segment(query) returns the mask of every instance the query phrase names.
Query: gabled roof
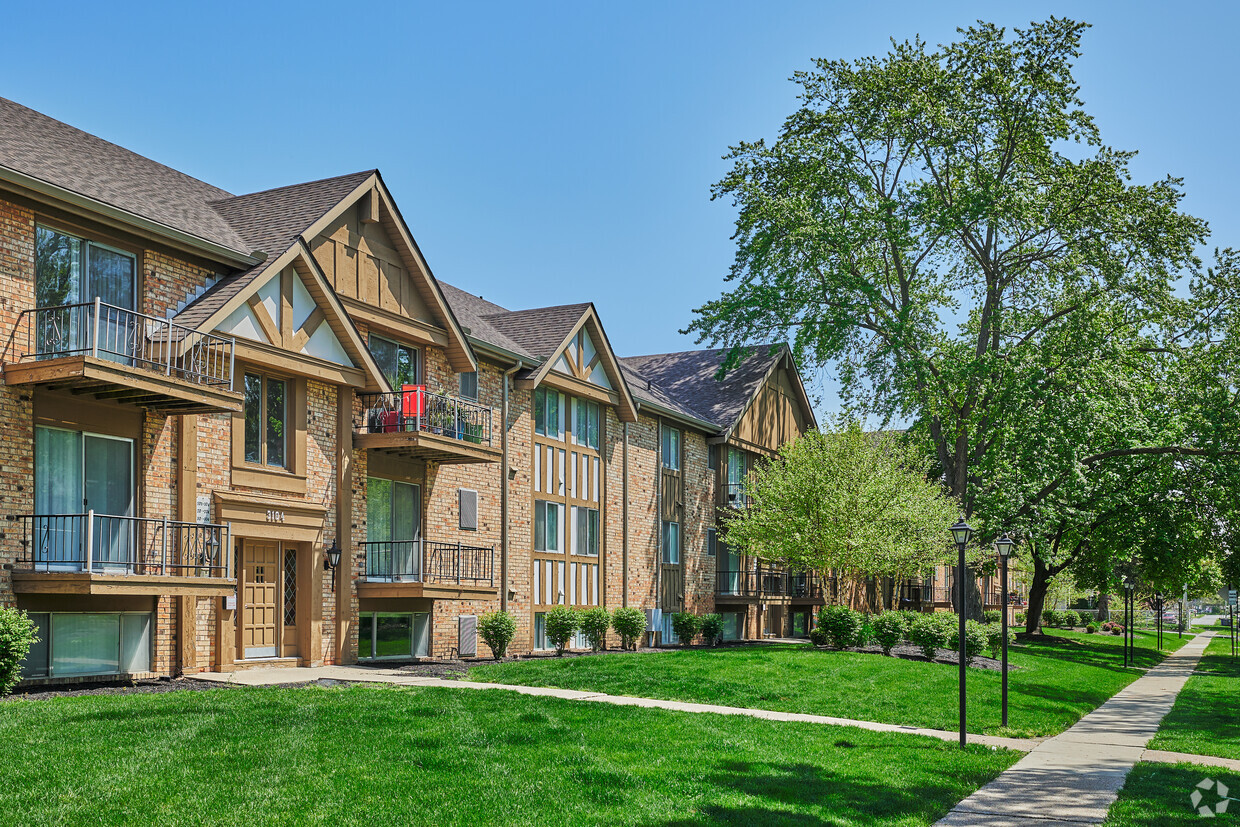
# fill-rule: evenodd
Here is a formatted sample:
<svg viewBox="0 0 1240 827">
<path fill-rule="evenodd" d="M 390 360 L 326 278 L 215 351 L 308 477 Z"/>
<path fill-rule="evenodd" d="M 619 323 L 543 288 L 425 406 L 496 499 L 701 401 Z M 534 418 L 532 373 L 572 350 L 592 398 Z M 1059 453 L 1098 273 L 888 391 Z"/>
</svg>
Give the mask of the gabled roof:
<svg viewBox="0 0 1240 827">
<path fill-rule="evenodd" d="M 483 318 L 494 328 L 528 352 L 544 360 L 552 357 L 578 325 L 585 313 L 593 306 L 589 303 L 574 304 L 492 314 Z"/>
<path fill-rule="evenodd" d="M 0 98 L 0 166 L 41 182 L 245 256 L 253 249 L 224 217 L 211 208 L 210 202 L 232 197 L 230 193 L 5 98 Z"/>
<path fill-rule="evenodd" d="M 692 401 L 693 409 L 701 412 L 709 421 L 716 422 L 724 433 L 731 433 L 767 378 L 786 357 L 791 365 L 791 355 L 785 344 L 755 345 L 737 367 L 730 371 L 722 381 L 714 378 L 729 349 L 710 349 L 622 358 L 624 365 L 641 376 L 649 378 L 675 399 Z M 812 409 L 801 388 L 802 402 L 812 421 Z"/>
<path fill-rule="evenodd" d="M 260 280 L 269 267 L 296 244 L 301 234 L 376 173 L 374 169 L 341 176 L 213 201 L 211 207 L 234 228 L 251 250 L 260 250 L 269 256 L 262 263 L 248 270 L 225 277 L 178 313 L 177 323 L 197 328 L 218 312 L 229 300 Z"/>
<path fill-rule="evenodd" d="M 488 319 L 491 316 L 509 312 L 505 308 L 462 290 L 446 282 L 439 281 L 439 285 L 453 313 L 470 337 L 482 344 L 491 346 L 532 362 L 538 359 L 535 355 L 494 327 Z"/>
<path fill-rule="evenodd" d="M 693 422 L 704 429 L 714 432 L 722 430 L 719 425 L 711 420 L 705 415 L 695 410 L 683 400 L 679 399 L 649 378 L 638 373 L 622 361 L 621 368 L 634 398 L 643 406 L 652 406 L 676 416 Z"/>
</svg>

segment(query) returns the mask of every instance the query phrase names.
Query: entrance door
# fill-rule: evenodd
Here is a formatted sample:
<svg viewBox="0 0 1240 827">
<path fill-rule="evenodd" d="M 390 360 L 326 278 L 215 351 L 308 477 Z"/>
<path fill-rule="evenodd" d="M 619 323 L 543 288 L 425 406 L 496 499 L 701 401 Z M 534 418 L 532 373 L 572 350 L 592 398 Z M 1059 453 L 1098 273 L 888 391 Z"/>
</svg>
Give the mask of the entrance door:
<svg viewBox="0 0 1240 827">
<path fill-rule="evenodd" d="M 93 528 L 95 566 L 101 568 L 129 568 L 134 564 L 135 534 L 135 523 L 127 518 L 131 516 L 133 499 L 132 480 L 132 442 L 124 439 L 86 434 L 84 438 L 84 506 L 95 513 L 95 524 Z"/>
<path fill-rule="evenodd" d="M 272 541 L 248 541 L 244 543 L 242 558 L 242 582 L 241 645 L 242 657 L 246 659 L 276 657 L 278 652 L 278 624 L 283 624 L 283 618 L 278 618 L 279 598 L 279 587 L 282 576 L 279 544 Z"/>
</svg>

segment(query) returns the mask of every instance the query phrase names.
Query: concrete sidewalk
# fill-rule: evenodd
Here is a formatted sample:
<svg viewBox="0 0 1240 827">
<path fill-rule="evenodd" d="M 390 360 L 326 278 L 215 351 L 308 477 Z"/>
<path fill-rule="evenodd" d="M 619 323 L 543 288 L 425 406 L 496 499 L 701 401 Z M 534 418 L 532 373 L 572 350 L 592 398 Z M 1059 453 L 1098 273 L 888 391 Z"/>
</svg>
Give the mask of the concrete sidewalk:
<svg viewBox="0 0 1240 827">
<path fill-rule="evenodd" d="M 964 800 L 937 824 L 946 826 L 981 825 L 1000 827 L 1100 824 L 1134 764 L 1156 753 L 1145 749 L 1196 666 L 1214 633 L 1208 631 L 1197 636 L 1068 730 L 1037 745 L 1014 766 Z"/>
<path fill-rule="evenodd" d="M 856 727 L 872 731 L 918 735 L 954 742 L 959 737 L 956 732 L 824 716 L 626 696 L 618 696 L 596 692 L 475 682 L 413 675 L 388 668 L 356 666 L 309 667 L 256 669 L 225 673 L 200 673 L 190 676 L 197 680 L 249 686 L 292 684 L 322 680 L 447 688 L 469 690 L 495 690 L 581 701 L 665 709 L 671 711 L 745 716 L 769 720 Z M 1044 739 L 1022 739 L 969 734 L 969 743 L 1029 752 Z"/>
</svg>

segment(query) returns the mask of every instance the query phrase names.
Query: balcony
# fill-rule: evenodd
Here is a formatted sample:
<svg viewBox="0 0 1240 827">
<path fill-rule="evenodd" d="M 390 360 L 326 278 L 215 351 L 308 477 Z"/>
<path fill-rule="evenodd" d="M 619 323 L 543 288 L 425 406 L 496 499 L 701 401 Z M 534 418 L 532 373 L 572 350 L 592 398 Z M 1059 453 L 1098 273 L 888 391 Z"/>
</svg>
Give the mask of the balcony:
<svg viewBox="0 0 1240 827">
<path fill-rule="evenodd" d="M 744 571 L 718 571 L 716 581 L 716 596 L 721 599 L 726 597 L 757 600 L 824 602 L 826 596 L 836 597 L 836 578 L 825 578 L 813 573 L 797 573 L 771 569 L 759 569 Z"/>
<path fill-rule="evenodd" d="M 462 544 L 421 540 L 406 541 L 370 541 L 360 544 L 365 553 L 365 578 L 359 585 L 359 595 L 366 597 L 444 598 L 466 596 L 495 596 L 495 554 L 493 546 L 470 546 Z"/>
<path fill-rule="evenodd" d="M 406 385 L 400 392 L 357 394 L 362 407 L 361 420 L 354 423 L 354 443 L 357 448 L 382 451 L 408 458 L 432 461 L 442 464 L 461 464 L 499 461 L 501 451 L 492 446 L 492 408 L 474 402 L 427 391 L 423 386 Z"/>
<path fill-rule="evenodd" d="M 240 411 L 243 397 L 232 390 L 234 339 L 199 332 L 172 322 L 94 300 L 90 303 L 23 310 L 4 354 L 4 381 L 12 385 L 30 385 L 134 405 L 168 414 L 190 414 Z"/>
<path fill-rule="evenodd" d="M 231 545 L 230 529 L 225 525 L 188 523 L 169 520 L 103 515 L 89 511 L 83 514 L 25 515 L 6 517 L 17 526 L 20 549 L 11 573 L 15 593 L 166 595 L 222 596 L 236 593 L 231 554 L 224 553 Z"/>
<path fill-rule="evenodd" d="M 740 510 L 747 509 L 751 506 L 752 500 L 746 490 L 746 483 L 725 483 L 720 490 L 720 506 Z"/>
<path fill-rule="evenodd" d="M 950 584 L 946 586 L 931 583 L 926 585 L 914 584 L 905 584 L 900 587 L 899 601 L 902 608 L 934 607 L 953 607 L 955 603 L 955 587 Z M 1002 608 L 1003 596 L 1001 589 L 990 588 L 983 593 L 983 605 L 987 608 Z M 1009 599 L 1009 606 L 1023 606 L 1026 599 L 1018 593 Z"/>
</svg>

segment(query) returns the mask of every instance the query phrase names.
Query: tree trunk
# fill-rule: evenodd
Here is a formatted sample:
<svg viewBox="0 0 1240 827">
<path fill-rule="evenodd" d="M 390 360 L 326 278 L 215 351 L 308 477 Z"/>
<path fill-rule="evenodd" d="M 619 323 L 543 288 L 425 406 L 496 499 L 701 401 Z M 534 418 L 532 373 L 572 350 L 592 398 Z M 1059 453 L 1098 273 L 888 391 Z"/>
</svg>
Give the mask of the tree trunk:
<svg viewBox="0 0 1240 827">
<path fill-rule="evenodd" d="M 1035 556 L 1034 561 L 1034 576 L 1029 589 L 1026 624 L 1026 632 L 1031 634 L 1037 631 L 1049 586 L 1050 573 L 1046 566 Z"/>
<path fill-rule="evenodd" d="M 1098 597 L 1096 618 L 1101 621 L 1104 620 L 1110 620 L 1109 601 L 1109 595 L 1103 591 Z"/>
<path fill-rule="evenodd" d="M 976 573 L 966 566 L 965 583 L 965 607 L 964 612 L 966 619 L 972 619 L 981 622 L 984 608 L 982 593 L 978 585 Z M 953 607 L 959 612 L 959 566 L 952 566 L 953 577 L 950 598 Z"/>
</svg>

